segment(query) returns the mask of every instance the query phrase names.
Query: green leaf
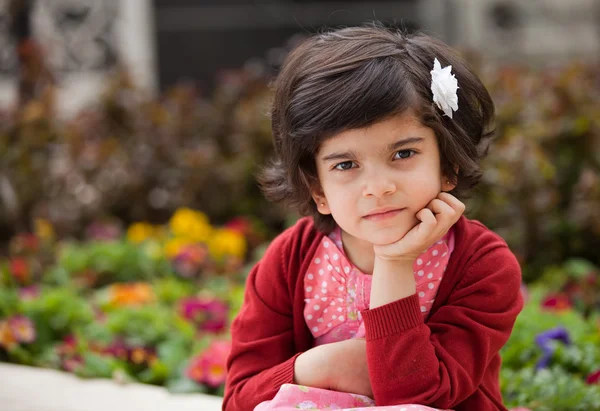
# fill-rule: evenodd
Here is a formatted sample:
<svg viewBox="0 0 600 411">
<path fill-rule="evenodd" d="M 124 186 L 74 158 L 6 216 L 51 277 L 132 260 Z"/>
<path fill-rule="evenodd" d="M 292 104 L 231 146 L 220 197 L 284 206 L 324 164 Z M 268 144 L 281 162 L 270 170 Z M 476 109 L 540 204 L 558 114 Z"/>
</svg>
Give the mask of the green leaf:
<svg viewBox="0 0 600 411">
<path fill-rule="evenodd" d="M 181 393 L 179 394 L 188 393 L 207 393 L 207 388 L 187 378 L 180 378 L 169 382 L 166 387 L 169 392 L 174 393 Z"/>
<path fill-rule="evenodd" d="M 99 355 L 91 352 L 82 353 L 84 362 L 82 367 L 78 368 L 77 374 L 83 377 L 111 378 L 114 371 L 118 369 L 119 365 L 119 361 L 111 357 Z"/>
</svg>

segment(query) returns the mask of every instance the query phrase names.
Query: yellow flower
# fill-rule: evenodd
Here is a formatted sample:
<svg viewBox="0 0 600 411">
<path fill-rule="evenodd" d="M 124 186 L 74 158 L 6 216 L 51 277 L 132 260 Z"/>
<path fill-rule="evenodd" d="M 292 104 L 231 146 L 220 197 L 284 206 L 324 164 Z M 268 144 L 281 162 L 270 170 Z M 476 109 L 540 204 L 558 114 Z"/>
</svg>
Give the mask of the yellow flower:
<svg viewBox="0 0 600 411">
<path fill-rule="evenodd" d="M 170 240 L 165 244 L 164 248 L 164 252 L 167 258 L 171 259 L 178 255 L 182 250 L 181 249 L 194 243 L 190 240 L 185 238 L 178 237 L 180 238 L 174 238 Z"/>
<path fill-rule="evenodd" d="M 128 241 L 137 244 L 143 242 L 148 239 L 154 237 L 158 230 L 151 224 L 143 222 L 133 223 L 128 229 L 127 232 L 127 237 Z"/>
<path fill-rule="evenodd" d="M 40 238 L 45 241 L 51 241 L 54 239 L 55 235 L 53 227 L 47 220 L 38 218 L 34 221 L 35 229 L 35 234 Z"/>
<path fill-rule="evenodd" d="M 215 231 L 214 235 L 209 242 L 209 251 L 214 259 L 218 260 L 227 255 L 242 258 L 244 257 L 247 249 L 246 241 L 243 235 L 236 231 L 227 228 L 223 228 Z"/>
<path fill-rule="evenodd" d="M 204 213 L 187 208 L 179 208 L 172 217 L 169 223 L 171 231 L 176 237 L 188 238 L 194 242 L 206 242 L 209 238 L 213 230 L 208 218 Z"/>
</svg>

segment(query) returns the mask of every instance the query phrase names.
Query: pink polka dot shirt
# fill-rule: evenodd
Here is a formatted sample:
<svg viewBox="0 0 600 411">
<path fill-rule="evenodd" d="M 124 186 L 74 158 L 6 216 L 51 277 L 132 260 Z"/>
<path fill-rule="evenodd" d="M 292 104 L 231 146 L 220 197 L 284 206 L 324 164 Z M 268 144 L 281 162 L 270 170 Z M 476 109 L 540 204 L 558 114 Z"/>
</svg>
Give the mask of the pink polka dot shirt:
<svg viewBox="0 0 600 411">
<path fill-rule="evenodd" d="M 361 272 L 348 260 L 343 250 L 341 231 L 339 227 L 323 238 L 304 277 L 305 304 L 304 315 L 308 327 L 315 338 L 315 346 L 357 337 L 364 337 L 365 331 L 360 311 L 369 308 L 370 295 L 372 276 Z M 426 319 L 435 299 L 436 294 L 454 246 L 454 237 L 452 228 L 444 237 L 426 250 L 415 262 L 413 268 L 422 315 Z"/>
</svg>

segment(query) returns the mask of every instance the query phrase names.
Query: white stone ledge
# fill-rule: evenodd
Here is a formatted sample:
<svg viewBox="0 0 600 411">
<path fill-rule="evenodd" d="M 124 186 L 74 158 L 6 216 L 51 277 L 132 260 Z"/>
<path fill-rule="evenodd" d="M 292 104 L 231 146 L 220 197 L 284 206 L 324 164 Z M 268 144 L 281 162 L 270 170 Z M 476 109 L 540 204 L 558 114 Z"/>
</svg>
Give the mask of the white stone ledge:
<svg viewBox="0 0 600 411">
<path fill-rule="evenodd" d="M 106 379 L 81 379 L 69 373 L 53 370 L 0 363 L 0 410 L 5 411 L 157 411 L 220 411 L 222 402 L 220 397 L 198 394 L 171 394 L 161 387 L 136 383 L 122 384 Z"/>
</svg>

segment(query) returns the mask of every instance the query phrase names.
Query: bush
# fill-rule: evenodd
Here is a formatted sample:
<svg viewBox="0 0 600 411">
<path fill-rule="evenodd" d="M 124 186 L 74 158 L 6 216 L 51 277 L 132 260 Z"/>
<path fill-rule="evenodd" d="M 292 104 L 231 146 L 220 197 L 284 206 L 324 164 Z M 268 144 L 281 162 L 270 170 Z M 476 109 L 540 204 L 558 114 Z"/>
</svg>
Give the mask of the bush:
<svg viewBox="0 0 600 411">
<path fill-rule="evenodd" d="M 468 206 L 473 217 L 481 220 L 504 237 L 523 263 L 525 279 L 531 281 L 539 277 L 545 266 L 561 263 L 571 257 L 583 257 L 599 265 L 600 256 L 597 252 L 600 242 L 600 139 L 600 83 L 597 76 L 598 64 L 571 64 L 536 69 L 518 66 L 500 67 L 485 73 L 483 77 L 490 90 L 497 108 L 497 139 L 484 166 L 484 179 Z"/>
</svg>

